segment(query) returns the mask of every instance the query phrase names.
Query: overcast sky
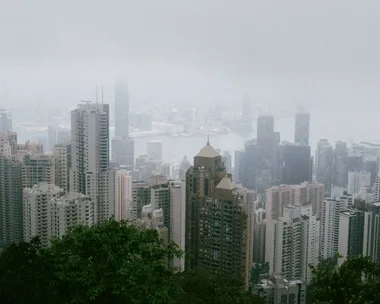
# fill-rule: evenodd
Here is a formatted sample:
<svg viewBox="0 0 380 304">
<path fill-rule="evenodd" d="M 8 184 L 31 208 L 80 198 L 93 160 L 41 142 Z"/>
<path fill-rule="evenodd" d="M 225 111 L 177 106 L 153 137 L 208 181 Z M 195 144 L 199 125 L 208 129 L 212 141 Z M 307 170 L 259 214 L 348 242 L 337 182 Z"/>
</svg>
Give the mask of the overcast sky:
<svg viewBox="0 0 380 304">
<path fill-rule="evenodd" d="M 31 101 L 52 104 L 56 102 L 74 104 L 81 99 L 94 99 L 95 85 L 105 84 L 106 98 L 112 99 L 112 84 L 117 75 L 127 75 L 130 84 L 132 102 L 147 100 L 151 102 L 176 101 L 193 102 L 239 102 L 245 93 L 249 93 L 258 103 L 283 104 L 290 105 L 303 104 L 312 111 L 327 107 L 332 108 L 346 104 L 373 104 L 380 99 L 380 43 L 379 39 L 380 19 L 380 0 L 210 0 L 106 0 L 67 0 L 63 1 L 45 0 L 0 0 L 0 98 L 3 106 Z"/>
</svg>

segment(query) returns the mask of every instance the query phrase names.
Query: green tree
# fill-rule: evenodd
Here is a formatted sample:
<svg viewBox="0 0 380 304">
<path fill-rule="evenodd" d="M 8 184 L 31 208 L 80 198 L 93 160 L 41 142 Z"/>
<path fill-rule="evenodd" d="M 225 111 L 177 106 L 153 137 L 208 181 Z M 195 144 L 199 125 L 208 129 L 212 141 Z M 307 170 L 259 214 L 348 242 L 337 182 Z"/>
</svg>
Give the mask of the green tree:
<svg viewBox="0 0 380 304">
<path fill-rule="evenodd" d="M 316 267 L 312 267 L 312 281 L 309 290 L 313 303 L 366 304 L 378 303 L 380 296 L 380 266 L 372 262 L 366 257 L 360 257 L 356 258 L 351 258 L 347 260 L 339 267 L 337 267 L 327 261 L 322 262 Z"/>
<path fill-rule="evenodd" d="M 254 286 L 260 282 L 260 275 L 263 274 L 269 273 L 269 263 L 267 262 L 263 263 L 255 263 L 252 268 L 250 272 L 250 286 Z"/>
<path fill-rule="evenodd" d="M 241 283 L 227 276 L 205 271 L 176 274 L 168 265 L 167 261 L 175 256 L 180 257 L 182 253 L 175 244 L 164 245 L 156 230 L 141 230 L 125 222 L 110 221 L 93 227 L 77 227 L 60 239 L 52 239 L 52 247 L 42 249 L 37 238 L 28 243 L 11 246 L 0 255 L 0 298 L 2 303 L 132 303 L 175 303 L 193 303 L 188 300 L 193 299 L 195 303 L 259 303 L 242 289 Z M 230 300 L 235 296 L 235 301 Z"/>
<path fill-rule="evenodd" d="M 246 291 L 245 290 L 243 282 L 237 279 L 222 273 L 214 272 L 206 270 L 196 270 L 192 271 L 186 272 L 179 274 L 179 284 L 184 293 L 185 298 L 179 303 L 204 304 L 212 303 L 215 304 L 228 304 L 263 303 L 262 299 Z"/>
</svg>

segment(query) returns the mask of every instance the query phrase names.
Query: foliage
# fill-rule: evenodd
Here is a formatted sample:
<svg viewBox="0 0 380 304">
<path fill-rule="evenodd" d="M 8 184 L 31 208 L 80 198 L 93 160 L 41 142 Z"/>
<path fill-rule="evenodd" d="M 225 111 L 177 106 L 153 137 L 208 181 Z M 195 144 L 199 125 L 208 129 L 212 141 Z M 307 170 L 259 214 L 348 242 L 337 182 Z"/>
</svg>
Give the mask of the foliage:
<svg viewBox="0 0 380 304">
<path fill-rule="evenodd" d="M 269 263 L 267 262 L 263 263 L 255 263 L 252 268 L 250 274 L 250 286 L 253 286 L 260 283 L 260 275 L 263 274 L 269 273 Z"/>
<path fill-rule="evenodd" d="M 205 270 L 197 270 L 193 271 L 185 272 L 179 275 L 180 279 L 179 284 L 184 293 L 188 303 L 197 304 L 205 304 L 209 303 L 218 304 L 228 304 L 263 303 L 262 299 L 248 292 L 244 291 L 244 284 L 239 280 L 231 277 L 222 273 L 212 272 Z M 185 300 L 180 302 L 185 304 Z"/>
<path fill-rule="evenodd" d="M 361 304 L 366 303 L 368 304 L 377 303 L 380 296 L 380 265 L 372 262 L 367 257 L 360 257 L 356 258 L 351 258 L 347 260 L 339 267 L 334 266 L 328 262 L 322 262 L 316 267 L 311 267 L 313 275 L 311 285 L 309 289 L 313 303 L 318 303 Z"/>
<path fill-rule="evenodd" d="M 125 222 L 110 221 L 93 227 L 77 227 L 60 239 L 52 240 L 52 247 L 42 249 L 37 238 L 28 243 L 13 245 L 0 255 L 0 298 L 3 303 L 121 303 L 188 303 L 190 298 L 196 303 L 254 303 L 242 289 L 240 283 L 226 276 L 204 271 L 175 274 L 173 269 L 167 267 L 169 259 L 183 254 L 175 244 L 164 245 L 156 230 L 141 230 Z M 236 297 L 233 302 L 231 297 Z"/>
</svg>

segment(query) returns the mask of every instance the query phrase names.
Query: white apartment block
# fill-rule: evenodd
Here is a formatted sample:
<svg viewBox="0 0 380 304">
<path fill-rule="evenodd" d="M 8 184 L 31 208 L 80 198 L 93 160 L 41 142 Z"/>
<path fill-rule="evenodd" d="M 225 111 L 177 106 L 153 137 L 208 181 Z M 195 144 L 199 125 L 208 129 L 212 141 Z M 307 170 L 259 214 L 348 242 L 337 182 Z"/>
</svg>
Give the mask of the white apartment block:
<svg viewBox="0 0 380 304">
<path fill-rule="evenodd" d="M 65 191 L 57 186 L 46 183 L 41 183 L 32 187 L 23 190 L 23 229 L 24 241 L 30 241 L 34 237 L 39 235 L 42 246 L 48 246 L 50 237 L 49 231 L 51 227 L 51 223 L 48 216 L 50 212 L 50 201 L 53 199 L 58 199 Z"/>
<path fill-rule="evenodd" d="M 71 154 L 70 156 L 71 150 L 71 143 L 64 143 L 62 144 L 58 144 L 53 147 L 52 158 L 53 162 L 54 170 L 55 185 L 59 186 L 67 192 L 69 191 L 69 162 L 71 162 Z"/>
<path fill-rule="evenodd" d="M 11 156 L 12 152 L 11 144 L 8 137 L 8 133 L 7 132 L 4 132 L 0 133 L 0 155 L 3 156 Z"/>
<path fill-rule="evenodd" d="M 118 221 L 128 219 L 127 210 L 133 198 L 132 191 L 132 177 L 127 170 L 119 169 L 108 169 L 104 174 L 102 189 L 103 195 L 100 205 L 100 216 L 101 220 L 107 220 L 112 218 Z"/>
<path fill-rule="evenodd" d="M 311 203 L 313 210 L 313 214 L 315 214 L 319 220 L 321 215 L 321 211 L 322 205 L 324 198 L 324 192 L 325 192 L 323 184 L 316 182 L 305 182 L 298 186 L 297 185 L 296 198 L 296 202 L 302 204 L 307 204 Z"/>
<path fill-rule="evenodd" d="M 306 215 L 302 215 L 300 208 L 293 206 L 285 207 L 284 216 L 277 220 L 273 220 L 273 230 L 266 232 L 272 234 L 273 244 L 268 244 L 270 248 L 269 269 L 271 276 L 281 276 L 288 280 L 301 280 L 306 281 L 308 269 L 308 254 L 309 230 L 309 219 Z"/>
<path fill-rule="evenodd" d="M 75 226 L 80 225 L 92 226 L 96 223 L 95 214 L 95 204 L 89 197 L 79 193 L 70 193 L 64 196 L 51 199 L 49 203 L 49 208 L 50 210 L 47 215 L 49 225 L 48 234 L 49 240 L 53 237 L 61 237 L 67 233 L 69 229 Z"/>
<path fill-rule="evenodd" d="M 170 192 L 170 196 L 171 230 L 171 239 L 178 245 L 181 250 L 185 251 L 185 224 L 186 192 L 186 183 L 182 181 L 169 181 Z M 183 257 L 179 259 L 175 258 L 173 262 L 173 266 L 180 271 L 184 271 L 185 264 L 184 263 L 184 259 Z"/>
<path fill-rule="evenodd" d="M 319 262 L 320 242 L 320 221 L 317 217 L 313 212 L 313 204 L 307 204 L 305 205 L 297 205 L 297 208 L 300 208 L 301 212 L 301 215 L 307 216 L 309 220 L 309 224 L 307 252 L 307 265 L 317 266 Z M 305 281 L 310 283 L 312 276 L 310 267 L 307 267 Z"/>
<path fill-rule="evenodd" d="M 102 192 L 102 179 L 109 166 L 109 105 L 86 102 L 79 105 L 76 109 L 71 112 L 71 161 L 70 182 L 70 191 L 84 194 L 90 197 L 95 204 L 95 217 L 98 222 L 103 213 L 99 211 L 100 198 L 104 195 Z"/>
<path fill-rule="evenodd" d="M 370 186 L 371 180 L 371 173 L 366 171 L 355 171 L 353 172 L 349 172 L 348 175 L 348 182 L 347 193 L 351 195 L 358 193 L 361 187 L 366 187 Z"/>
<path fill-rule="evenodd" d="M 320 227 L 320 259 L 328 259 L 334 257 L 338 251 L 339 239 L 339 230 L 340 212 L 350 204 L 352 204 L 353 200 L 354 199 L 350 196 L 346 197 L 340 197 L 325 199 L 322 206 L 322 211 Z"/>
<path fill-rule="evenodd" d="M 280 219 L 283 215 L 284 209 L 287 206 L 295 203 L 296 197 L 296 187 L 289 185 L 280 185 L 266 190 L 266 218 L 267 222 L 266 227 L 265 256 L 265 260 L 268 261 L 270 260 L 271 252 L 273 241 L 273 221 Z"/>
<path fill-rule="evenodd" d="M 141 218 L 136 221 L 136 225 L 141 228 L 144 229 L 156 229 L 158 232 L 159 236 L 163 239 L 166 244 L 168 243 L 168 230 L 166 226 L 165 228 L 164 221 L 164 213 L 162 209 L 161 208 L 157 209 L 155 209 L 149 204 L 150 205 L 143 206 L 142 211 Z"/>
</svg>

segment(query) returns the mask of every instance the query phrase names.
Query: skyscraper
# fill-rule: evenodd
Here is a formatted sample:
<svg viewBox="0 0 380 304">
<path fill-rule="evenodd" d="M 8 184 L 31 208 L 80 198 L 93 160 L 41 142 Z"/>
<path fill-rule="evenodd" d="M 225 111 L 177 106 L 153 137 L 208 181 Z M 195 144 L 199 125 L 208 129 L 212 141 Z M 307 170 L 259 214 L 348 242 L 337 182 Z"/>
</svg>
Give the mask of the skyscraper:
<svg viewBox="0 0 380 304">
<path fill-rule="evenodd" d="M 272 234 L 273 243 L 267 245 L 271 246 L 269 262 L 270 272 L 273 276 L 277 276 L 281 275 L 288 280 L 301 280 L 306 281 L 306 278 L 308 270 L 308 253 L 307 255 L 308 246 L 309 218 L 306 216 L 301 214 L 301 210 L 294 206 L 287 206 L 284 210 L 284 216 L 274 221 L 270 231 L 266 232 Z"/>
<path fill-rule="evenodd" d="M 340 214 L 343 209 L 353 202 L 351 197 L 341 197 L 337 198 L 329 198 L 325 199 L 322 206 L 321 223 L 320 234 L 321 232 L 320 253 L 320 258 L 323 259 L 333 258 L 338 251 L 339 247 L 339 228 Z"/>
<path fill-rule="evenodd" d="M 361 188 L 362 187 L 369 187 L 371 184 L 371 173 L 366 171 L 357 171 L 353 172 L 349 172 L 348 175 L 348 182 L 347 193 L 353 195 L 353 194 L 357 194 Z"/>
<path fill-rule="evenodd" d="M 188 170 L 186 178 L 186 252 L 190 255 L 185 260 L 186 269 L 207 268 L 231 273 L 247 282 L 249 259 L 251 252 L 248 248 L 250 243 L 248 215 L 245 211 L 244 197 L 231 182 L 231 177 L 227 175 L 221 157 L 209 143 L 194 157 L 194 166 Z"/>
<path fill-rule="evenodd" d="M 129 170 L 133 170 L 134 168 L 134 163 L 135 159 L 134 154 L 134 140 L 131 138 L 124 138 L 117 136 L 112 139 L 111 145 L 112 151 L 112 159 L 111 157 L 112 162 L 119 166 L 121 166 Z"/>
<path fill-rule="evenodd" d="M 1 221 L 0 230 L 0 248 L 2 249 L 7 247 L 13 243 L 18 243 L 22 241 L 23 230 L 22 213 L 22 163 L 16 160 L 15 157 L 3 155 L 0 154 L 0 217 Z"/>
<path fill-rule="evenodd" d="M 91 226 L 96 223 L 95 214 L 95 204 L 89 197 L 79 193 L 74 193 L 72 192 L 62 196 L 54 198 L 49 201 L 49 210 L 47 214 L 49 228 L 48 231 L 48 239 L 50 239 L 54 236 L 61 237 L 66 234 L 69 230 L 71 228 L 78 225 L 86 225 Z"/>
<path fill-rule="evenodd" d="M 46 155 L 34 155 L 31 153 L 24 156 L 22 160 L 23 160 L 22 171 L 22 185 L 23 189 L 26 188 L 31 188 L 41 182 L 45 182 L 49 184 L 54 184 L 54 168 L 52 159 Z"/>
<path fill-rule="evenodd" d="M 334 155 L 333 174 L 333 182 L 334 186 L 342 187 L 346 187 L 347 185 L 348 167 L 348 150 L 346 142 L 337 141 L 335 145 Z"/>
<path fill-rule="evenodd" d="M 309 137 L 310 119 L 310 115 L 308 112 L 302 111 L 301 110 L 296 114 L 295 123 L 295 143 L 298 144 L 308 146 L 309 144 Z"/>
<path fill-rule="evenodd" d="M 241 168 L 241 164 L 244 153 L 244 151 L 238 150 L 234 152 L 234 158 L 233 177 L 233 182 L 236 183 L 236 184 L 241 182 L 240 176 Z"/>
<path fill-rule="evenodd" d="M 171 240 L 177 244 L 181 250 L 185 251 L 185 223 L 186 191 L 186 185 L 184 181 L 169 181 L 171 209 Z M 181 271 L 183 271 L 185 266 L 184 263 L 184 258 L 175 258 L 173 262 L 173 267 L 177 268 Z"/>
<path fill-rule="evenodd" d="M 49 231 L 52 229 L 51 224 L 48 220 L 48 214 L 51 212 L 50 207 L 50 200 L 58 198 L 64 194 L 64 190 L 57 186 L 46 183 L 40 183 L 30 188 L 25 188 L 23 191 L 23 232 L 24 241 L 29 242 L 34 236 L 39 236 L 41 243 L 41 245 L 47 247 L 49 244 Z"/>
<path fill-rule="evenodd" d="M 62 188 L 67 192 L 69 191 L 69 173 L 71 161 L 71 143 L 61 143 L 63 144 L 58 144 L 53 147 L 53 151 L 52 158 L 54 170 L 54 184 Z"/>
<path fill-rule="evenodd" d="M 276 157 L 276 136 L 274 130 L 274 115 L 259 115 L 257 122 L 257 168 L 256 187 L 259 192 L 263 192 L 272 185 L 276 183 L 276 178 L 277 174 L 276 170 L 277 166 Z"/>
<path fill-rule="evenodd" d="M 115 87 L 115 135 L 124 138 L 129 138 L 129 99 L 128 84 L 122 80 L 117 80 Z"/>
<path fill-rule="evenodd" d="M 2 109 L 0 109 L 0 132 L 7 132 L 12 131 L 12 118 L 10 112 L 6 110 Z"/>
<path fill-rule="evenodd" d="M 230 152 L 228 151 L 224 151 L 223 153 L 222 160 L 225 166 L 227 172 L 232 173 L 232 156 Z"/>
<path fill-rule="evenodd" d="M 90 197 L 95 204 L 95 218 L 99 221 L 98 212 L 101 204 L 102 190 L 102 181 L 103 175 L 109 167 L 109 104 L 102 104 L 86 102 L 86 103 L 78 105 L 77 109 L 71 111 L 71 161 L 70 184 L 70 191 L 84 194 Z"/>
<path fill-rule="evenodd" d="M 251 140 L 246 142 L 245 143 L 245 147 L 244 152 L 242 152 L 240 156 L 239 175 L 239 179 L 243 186 L 249 189 L 256 190 L 257 183 L 258 165 L 258 145 L 256 140 Z"/>
<path fill-rule="evenodd" d="M 299 184 L 309 180 L 310 176 L 310 146 L 299 145 L 293 144 L 281 144 L 278 148 L 279 155 L 278 156 L 280 174 L 279 178 L 280 184 Z"/>
<path fill-rule="evenodd" d="M 332 181 L 333 163 L 333 148 L 327 139 L 322 139 L 317 143 L 316 158 L 316 180 L 321 183 L 324 184 L 325 194 L 328 198 L 331 194 Z"/>
<path fill-rule="evenodd" d="M 338 265 L 340 265 L 348 258 L 353 258 L 361 256 L 363 253 L 363 249 L 364 241 L 363 243 L 364 233 L 365 212 L 352 208 L 346 208 L 341 211 L 340 215 L 339 224 L 339 233 L 338 252 L 342 257 L 338 258 Z"/>
<path fill-rule="evenodd" d="M 179 171 L 179 179 L 181 180 L 185 180 L 186 178 L 186 173 L 188 169 L 189 169 L 191 165 L 186 156 L 184 156 L 184 157 L 180 164 Z"/>
</svg>

